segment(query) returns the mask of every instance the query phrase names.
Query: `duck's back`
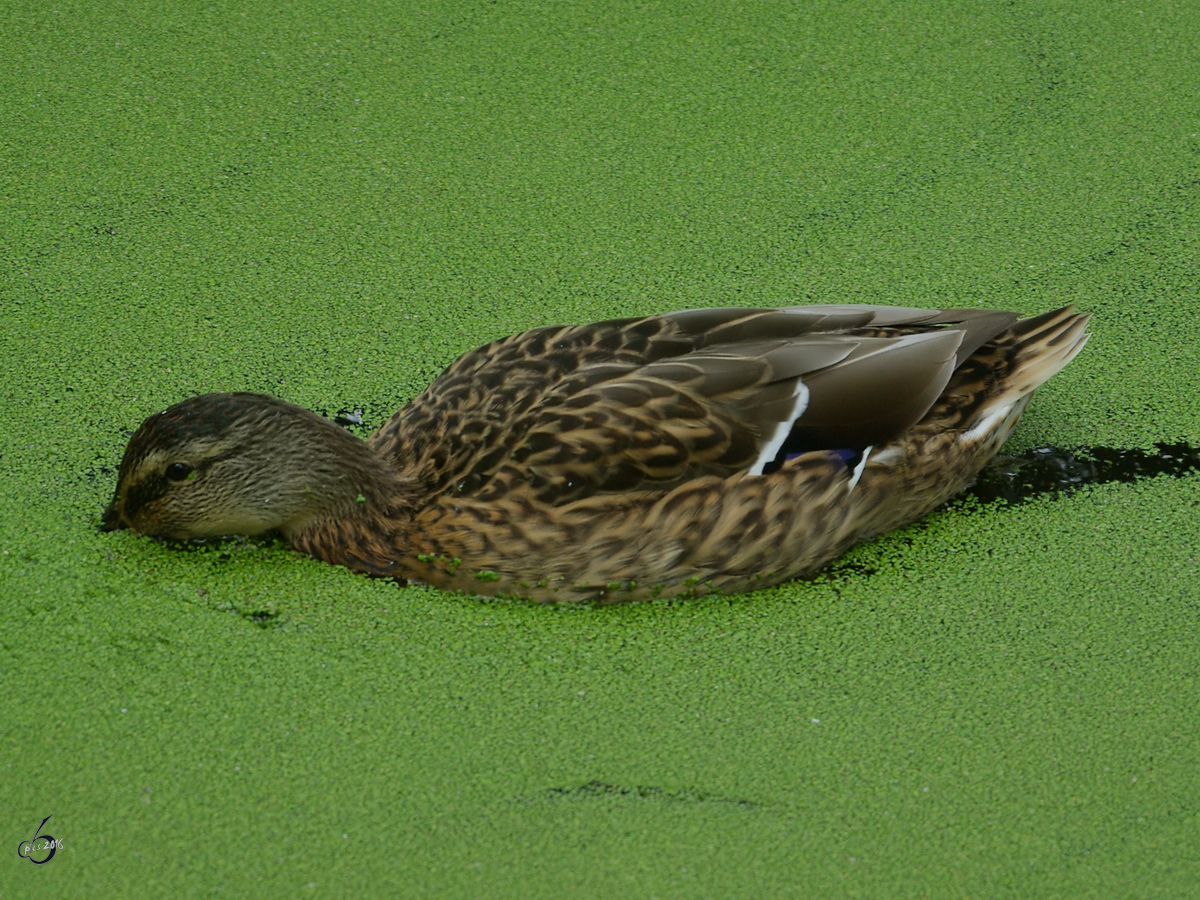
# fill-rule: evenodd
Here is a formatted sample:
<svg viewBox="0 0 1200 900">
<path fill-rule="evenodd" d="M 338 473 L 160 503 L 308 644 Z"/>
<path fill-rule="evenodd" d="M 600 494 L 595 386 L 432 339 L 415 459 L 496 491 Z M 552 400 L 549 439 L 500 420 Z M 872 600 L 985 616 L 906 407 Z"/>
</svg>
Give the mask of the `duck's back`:
<svg viewBox="0 0 1200 900">
<path fill-rule="evenodd" d="M 937 399 L 958 362 L 1017 320 L 1015 314 L 988 310 L 935 310 L 861 306 L 697 310 L 584 325 L 540 328 L 497 341 L 462 356 L 372 437 L 372 443 L 400 468 L 418 475 L 431 497 L 445 491 L 486 500 L 521 486 L 545 503 L 562 504 L 604 493 L 667 490 L 697 477 L 769 472 L 788 455 L 815 449 L 855 450 L 889 441 L 919 420 Z"/>
</svg>

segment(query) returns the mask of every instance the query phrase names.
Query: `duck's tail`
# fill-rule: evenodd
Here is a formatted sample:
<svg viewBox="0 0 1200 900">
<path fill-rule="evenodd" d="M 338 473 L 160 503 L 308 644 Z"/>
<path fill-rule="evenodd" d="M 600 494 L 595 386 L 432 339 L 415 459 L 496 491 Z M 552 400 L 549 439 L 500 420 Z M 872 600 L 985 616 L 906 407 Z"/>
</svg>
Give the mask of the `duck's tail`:
<svg viewBox="0 0 1200 900">
<path fill-rule="evenodd" d="M 898 439 L 870 454 L 865 466 L 853 474 L 854 494 L 863 511 L 848 540 L 860 540 L 917 519 L 971 484 L 979 471 L 999 450 L 1015 426 L 1036 388 L 1063 368 L 1082 349 L 1089 335 L 1084 331 L 1089 317 L 1069 307 L 1015 322 L 1010 328 L 980 346 L 956 369 L 943 393 L 921 421 Z M 903 491 L 894 490 L 898 479 L 906 486 Z"/>
<path fill-rule="evenodd" d="M 1027 395 L 1067 365 L 1084 347 L 1091 335 L 1085 329 L 1091 314 L 1077 313 L 1073 305 L 1041 315 L 1020 320 L 994 342 L 1003 349 L 1008 357 L 1008 374 L 999 397 L 1012 398 Z"/>
<path fill-rule="evenodd" d="M 957 411 L 961 442 L 1003 443 L 1035 390 L 1069 363 L 1083 348 L 1091 335 L 1084 330 L 1091 315 L 1076 312 L 1073 306 L 1020 320 L 1008 330 L 982 346 L 957 370 L 932 413 Z"/>
</svg>

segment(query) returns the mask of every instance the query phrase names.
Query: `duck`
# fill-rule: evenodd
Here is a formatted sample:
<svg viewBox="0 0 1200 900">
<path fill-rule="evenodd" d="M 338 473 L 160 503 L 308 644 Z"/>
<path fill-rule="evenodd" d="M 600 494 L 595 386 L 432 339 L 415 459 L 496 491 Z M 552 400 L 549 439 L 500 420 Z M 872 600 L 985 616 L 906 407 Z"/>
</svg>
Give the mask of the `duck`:
<svg viewBox="0 0 1200 900">
<path fill-rule="evenodd" d="M 1071 361 L 1087 343 L 1089 315 L 1069 307 L 1026 318 L 1001 310 L 825 305 L 769 308 L 709 308 L 528 330 L 466 352 L 365 441 L 320 415 L 276 397 L 247 392 L 194 395 L 146 418 L 127 443 L 101 527 L 180 542 L 276 533 L 301 553 L 372 576 L 484 596 L 518 597 L 546 603 L 608 602 L 751 592 L 814 573 L 853 545 L 918 520 L 970 485 L 1009 436 L 1036 389 Z"/>
</svg>

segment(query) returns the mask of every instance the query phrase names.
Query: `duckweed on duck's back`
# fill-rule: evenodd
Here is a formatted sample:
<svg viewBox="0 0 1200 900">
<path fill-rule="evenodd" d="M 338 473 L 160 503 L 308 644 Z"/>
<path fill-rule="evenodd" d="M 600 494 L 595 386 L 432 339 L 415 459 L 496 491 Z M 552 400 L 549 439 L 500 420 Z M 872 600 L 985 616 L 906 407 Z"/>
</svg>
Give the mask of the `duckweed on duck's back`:
<svg viewBox="0 0 1200 900">
<path fill-rule="evenodd" d="M 177 540 L 280 530 L 297 549 L 357 571 L 484 594 L 519 595 L 543 601 L 620 600 L 753 589 L 798 576 L 829 562 L 854 543 L 915 520 L 967 486 L 1008 437 L 1035 389 L 1069 362 L 1087 342 L 1086 317 L 1069 308 L 1026 319 L 992 310 L 934 310 L 871 306 L 812 306 L 771 309 L 712 309 L 528 331 L 466 353 L 365 442 L 310 411 L 271 397 L 246 393 L 197 396 L 147 418 L 126 449 L 104 525 Z"/>
</svg>

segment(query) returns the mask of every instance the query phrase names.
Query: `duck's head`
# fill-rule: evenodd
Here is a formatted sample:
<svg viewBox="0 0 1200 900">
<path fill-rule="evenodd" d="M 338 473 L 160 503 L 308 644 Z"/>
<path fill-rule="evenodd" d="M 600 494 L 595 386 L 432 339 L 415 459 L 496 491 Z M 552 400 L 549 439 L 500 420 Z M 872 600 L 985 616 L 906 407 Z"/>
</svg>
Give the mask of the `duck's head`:
<svg viewBox="0 0 1200 900">
<path fill-rule="evenodd" d="M 135 532 L 168 539 L 185 540 L 238 534 L 255 535 L 278 529 L 290 537 L 317 519 L 345 514 L 367 492 L 374 495 L 385 473 L 379 459 L 363 441 L 310 411 L 265 395 L 246 393 L 207 394 L 186 400 L 146 419 L 129 442 L 120 465 L 116 493 L 103 514 L 102 529 L 132 528 Z"/>
</svg>

